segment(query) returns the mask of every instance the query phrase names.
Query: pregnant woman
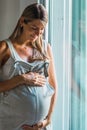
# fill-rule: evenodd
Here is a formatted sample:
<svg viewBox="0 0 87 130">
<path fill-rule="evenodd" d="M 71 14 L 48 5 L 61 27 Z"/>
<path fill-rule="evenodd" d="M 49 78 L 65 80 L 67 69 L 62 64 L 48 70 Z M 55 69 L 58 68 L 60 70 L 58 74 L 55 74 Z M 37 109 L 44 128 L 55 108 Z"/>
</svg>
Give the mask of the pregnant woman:
<svg viewBox="0 0 87 130">
<path fill-rule="evenodd" d="M 57 85 L 56 77 L 55 74 L 55 70 L 52 52 L 50 45 L 46 41 L 42 39 L 43 32 L 47 22 L 47 12 L 43 5 L 36 3 L 33 4 L 26 7 L 18 21 L 17 25 L 14 31 L 10 37 L 0 42 L 0 130 L 52 130 L 51 125 L 51 119 L 56 99 Z"/>
</svg>

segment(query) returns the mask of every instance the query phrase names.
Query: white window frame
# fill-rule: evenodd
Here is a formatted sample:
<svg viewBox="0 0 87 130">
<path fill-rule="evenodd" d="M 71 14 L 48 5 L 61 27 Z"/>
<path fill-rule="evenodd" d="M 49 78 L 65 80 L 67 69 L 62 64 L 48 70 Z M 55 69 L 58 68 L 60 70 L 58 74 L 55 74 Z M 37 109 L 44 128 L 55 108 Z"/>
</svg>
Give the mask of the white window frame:
<svg viewBox="0 0 87 130">
<path fill-rule="evenodd" d="M 64 35 L 63 40 L 63 62 L 65 65 L 63 67 L 63 89 L 64 87 L 63 92 L 63 130 L 70 130 L 68 129 L 72 126 L 70 126 L 71 122 L 70 124 L 71 108 L 71 94 L 72 78 L 72 0 L 64 0 L 64 29 L 63 33 L 64 31 L 63 37 Z M 64 117 L 66 117 L 67 116 L 68 121 L 67 119 L 66 122 Z M 66 107 L 67 106 L 69 107 Z"/>
</svg>

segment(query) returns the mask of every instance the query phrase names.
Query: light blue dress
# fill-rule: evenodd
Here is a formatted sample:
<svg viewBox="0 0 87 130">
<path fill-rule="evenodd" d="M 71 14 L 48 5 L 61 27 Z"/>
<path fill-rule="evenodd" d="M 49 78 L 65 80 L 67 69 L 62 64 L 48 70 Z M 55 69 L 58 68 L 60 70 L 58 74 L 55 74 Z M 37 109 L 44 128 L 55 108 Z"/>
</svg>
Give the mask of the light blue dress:
<svg viewBox="0 0 87 130">
<path fill-rule="evenodd" d="M 54 90 L 52 86 L 48 83 L 48 79 L 45 86 L 41 87 L 24 85 L 20 85 L 15 88 L 10 90 L 11 91 L 1 92 L 0 95 L 0 130 L 22 130 L 22 125 L 27 124 L 32 126 L 40 121 L 44 120 L 48 113 L 50 105 L 51 98 L 54 92 Z M 21 75 L 21 74 L 33 71 L 33 72 L 37 72 L 43 75 L 45 75 L 45 76 L 47 80 L 48 75 L 47 68 L 48 70 L 49 62 L 47 61 L 35 61 L 31 63 L 30 62 L 26 62 L 22 59 L 20 57 L 13 46 L 10 40 L 8 39 L 5 40 L 10 50 L 11 54 L 11 56 L 3 66 L 4 67 L 0 68 L 0 81 L 3 81 L 11 78 L 17 75 Z M 51 125 L 48 125 L 47 127 L 42 130 L 52 130 L 51 127 Z M 43 49 L 45 48 L 46 50 L 46 42 L 43 41 Z"/>
</svg>

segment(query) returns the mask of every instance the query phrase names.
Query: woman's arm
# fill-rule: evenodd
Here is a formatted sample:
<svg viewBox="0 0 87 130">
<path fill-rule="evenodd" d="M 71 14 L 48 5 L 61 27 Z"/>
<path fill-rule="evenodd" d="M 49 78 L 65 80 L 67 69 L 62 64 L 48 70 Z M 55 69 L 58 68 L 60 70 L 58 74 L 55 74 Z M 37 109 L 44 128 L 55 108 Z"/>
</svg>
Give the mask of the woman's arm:
<svg viewBox="0 0 87 130">
<path fill-rule="evenodd" d="M 43 87 L 46 82 L 46 81 L 45 77 L 37 73 L 29 72 L 29 73 L 16 76 L 13 77 L 13 78 L 0 82 L 0 92 L 4 92 L 10 90 L 19 86 L 20 85 L 27 84 L 25 85 L 32 86 L 36 86 L 40 85 L 38 86 Z"/>
<path fill-rule="evenodd" d="M 57 96 L 57 91 L 58 87 L 57 82 L 55 68 L 54 61 L 53 54 L 50 44 L 48 44 L 47 49 L 48 56 L 50 60 L 49 69 L 48 71 L 49 75 L 48 79 L 49 83 L 53 86 L 55 91 L 53 96 L 52 97 L 49 111 L 49 112 L 47 117 L 50 121 L 52 113 L 54 109 L 55 104 Z"/>
<path fill-rule="evenodd" d="M 0 92 L 4 92 L 12 89 L 19 86 L 20 85 L 27 84 L 29 87 L 29 85 L 33 85 L 34 87 L 34 85 L 45 86 L 43 85 L 47 82 L 46 81 L 45 77 L 41 75 L 38 73 L 29 72 L 29 73 L 16 76 L 15 76 L 10 79 L 4 81 L 0 81 Z M 4 57 L 8 57 L 7 59 L 8 61 L 8 59 L 10 56 L 10 52 L 7 45 L 3 40 L 1 43 L 0 41 L 0 69 L 2 72 L 2 68 L 6 61 L 4 59 L 6 58 Z M 3 62 L 4 60 L 4 63 Z M 9 57 L 8 56 L 9 55 Z"/>
<path fill-rule="evenodd" d="M 16 76 L 12 78 L 7 80 L 3 81 L 0 82 L 0 92 L 4 92 L 12 89 L 16 87 L 17 87 L 17 86 L 22 84 L 23 80 L 22 76 Z"/>
<path fill-rule="evenodd" d="M 15 77 L 14 77 L 11 79 L 4 81 L 0 81 L 0 92 L 3 92 L 11 89 L 22 83 L 23 81 L 21 76 L 17 76 Z M 6 61 L 4 61 L 5 58 L 8 54 L 8 48 L 7 44 L 3 41 L 1 41 L 0 44 L 0 70 L 2 70 L 3 62 L 3 60 L 5 64 Z M 0 74 L 0 76 L 1 76 L 1 75 Z"/>
<path fill-rule="evenodd" d="M 44 122 L 40 122 L 40 128 L 43 128 L 47 126 L 51 121 L 52 114 L 54 110 L 55 104 L 57 97 L 57 91 L 58 87 L 57 83 L 56 74 L 55 70 L 54 61 L 52 50 L 50 44 L 48 44 L 47 49 L 47 54 L 50 60 L 49 69 L 48 71 L 49 75 L 48 80 L 49 82 L 53 87 L 55 91 L 51 99 L 51 102 L 48 114 L 45 120 L 42 121 Z M 39 123 L 37 125 L 39 128 Z"/>
</svg>

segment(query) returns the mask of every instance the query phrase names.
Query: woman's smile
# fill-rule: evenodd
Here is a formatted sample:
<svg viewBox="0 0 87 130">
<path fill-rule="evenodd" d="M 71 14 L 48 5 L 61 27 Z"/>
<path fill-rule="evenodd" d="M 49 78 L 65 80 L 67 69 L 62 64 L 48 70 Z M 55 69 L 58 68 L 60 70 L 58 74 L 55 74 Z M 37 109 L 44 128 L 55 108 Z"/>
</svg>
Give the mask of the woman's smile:
<svg viewBox="0 0 87 130">
<path fill-rule="evenodd" d="M 35 40 L 39 37 L 35 35 L 31 35 L 31 37 L 34 41 Z"/>
</svg>

